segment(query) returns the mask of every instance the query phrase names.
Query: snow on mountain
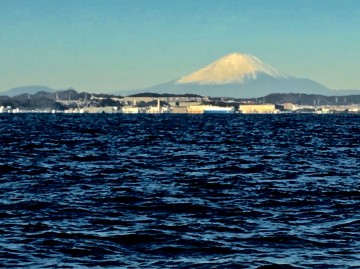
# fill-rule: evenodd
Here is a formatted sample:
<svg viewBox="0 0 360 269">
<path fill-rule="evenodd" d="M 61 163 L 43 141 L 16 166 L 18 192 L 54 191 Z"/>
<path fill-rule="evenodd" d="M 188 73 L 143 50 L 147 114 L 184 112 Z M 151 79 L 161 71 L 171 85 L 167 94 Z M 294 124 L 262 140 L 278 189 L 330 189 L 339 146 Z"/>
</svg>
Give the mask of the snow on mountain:
<svg viewBox="0 0 360 269">
<path fill-rule="evenodd" d="M 177 80 L 141 89 L 120 93 L 125 95 L 145 92 L 177 94 L 198 94 L 203 96 L 220 97 L 248 98 L 261 97 L 274 93 L 293 93 L 316 94 L 328 96 L 336 96 L 348 94 L 348 91 L 332 90 L 317 82 L 310 79 L 302 78 L 298 78 L 285 74 L 266 64 L 254 56 L 248 54 L 232 53 L 196 71 Z"/>
<path fill-rule="evenodd" d="M 218 60 L 191 74 L 183 77 L 176 82 L 180 84 L 190 83 L 205 84 L 220 84 L 239 83 L 243 83 L 245 79 L 256 79 L 259 73 L 263 73 L 275 78 L 286 78 L 287 76 L 268 65 L 264 63 L 254 56 L 247 54 L 234 53 L 223 57 Z"/>
</svg>

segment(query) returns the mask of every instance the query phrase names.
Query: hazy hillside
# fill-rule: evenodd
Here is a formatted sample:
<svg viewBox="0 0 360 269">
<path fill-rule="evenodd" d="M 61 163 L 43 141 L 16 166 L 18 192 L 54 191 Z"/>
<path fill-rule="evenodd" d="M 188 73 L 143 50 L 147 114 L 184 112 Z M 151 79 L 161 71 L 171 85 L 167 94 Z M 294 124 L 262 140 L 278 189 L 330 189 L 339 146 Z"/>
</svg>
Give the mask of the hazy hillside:
<svg viewBox="0 0 360 269">
<path fill-rule="evenodd" d="M 29 94 L 36 94 L 36 93 L 41 91 L 46 92 L 55 92 L 56 90 L 46 86 L 22 86 L 20 87 L 16 87 L 3 92 L 0 92 L 0 96 L 8 96 L 12 97 L 18 95 L 26 93 Z"/>
</svg>

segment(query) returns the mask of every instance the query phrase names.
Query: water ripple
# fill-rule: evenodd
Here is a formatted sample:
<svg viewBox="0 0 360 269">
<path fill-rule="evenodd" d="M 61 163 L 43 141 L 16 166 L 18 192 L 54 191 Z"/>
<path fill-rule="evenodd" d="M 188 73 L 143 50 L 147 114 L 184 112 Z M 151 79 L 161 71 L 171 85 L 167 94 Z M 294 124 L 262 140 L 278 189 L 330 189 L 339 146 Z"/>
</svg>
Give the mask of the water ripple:
<svg viewBox="0 0 360 269">
<path fill-rule="evenodd" d="M 360 268 L 360 212 L 360 172 L 358 166 L 360 146 L 360 118 L 356 115 L 122 115 L 48 115 L 26 114 L 13 115 L 1 114 L 0 119 L 0 266 L 11 268 L 196 268 Z"/>
</svg>

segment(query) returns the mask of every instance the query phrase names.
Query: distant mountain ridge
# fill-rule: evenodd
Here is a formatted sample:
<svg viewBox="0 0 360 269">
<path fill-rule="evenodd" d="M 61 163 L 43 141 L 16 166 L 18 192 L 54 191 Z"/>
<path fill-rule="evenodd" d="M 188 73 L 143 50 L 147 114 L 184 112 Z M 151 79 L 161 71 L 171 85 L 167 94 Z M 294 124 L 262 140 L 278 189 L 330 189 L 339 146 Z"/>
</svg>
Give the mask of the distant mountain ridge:
<svg viewBox="0 0 360 269">
<path fill-rule="evenodd" d="M 32 86 L 22 86 L 13 88 L 3 92 L 0 92 L 0 96 L 8 96 L 12 97 L 18 95 L 26 93 L 29 94 L 35 94 L 38 92 L 44 91 L 45 92 L 53 92 L 58 91 L 54 89 L 46 86 L 34 85 L 30 85 Z"/>
<path fill-rule="evenodd" d="M 125 92 L 120 92 L 120 94 L 133 94 L 143 92 L 182 94 L 190 93 L 213 97 L 221 97 L 248 98 L 265 96 L 274 93 L 293 93 L 316 94 L 331 96 L 332 95 L 360 94 L 360 91 L 354 90 L 346 91 L 336 90 L 332 90 L 317 82 L 309 79 L 293 77 L 277 70 L 269 65 L 264 63 L 254 56 L 248 54 L 232 53 L 198 70 L 179 79 L 149 87 Z"/>
<path fill-rule="evenodd" d="M 25 93 L 17 95 L 13 97 L 5 96 L 0 96 L 0 107 L 5 107 L 18 108 L 22 110 L 53 109 L 58 111 L 62 111 L 69 108 L 78 108 L 79 104 L 79 101 L 88 106 L 99 107 L 110 106 L 115 107 L 124 105 L 118 100 L 113 100 L 112 96 L 119 100 L 119 96 L 108 94 L 92 94 L 85 92 L 79 93 L 72 89 L 53 92 L 40 91 L 35 94 L 29 94 Z M 304 105 L 349 105 L 360 104 L 360 94 L 356 95 L 338 96 L 328 96 L 312 94 L 302 94 L 287 93 L 283 94 L 272 94 L 256 98 L 232 98 L 229 100 L 232 104 L 245 102 L 256 103 L 268 103 L 277 104 L 290 103 Z M 182 94 L 159 94 L 147 92 L 132 96 L 135 97 L 144 97 L 148 98 L 150 97 L 155 100 L 161 97 L 173 98 L 178 97 L 183 98 L 187 97 L 192 98 L 197 98 L 202 96 L 191 94 L 180 95 Z M 222 102 L 227 106 L 230 104 L 221 97 L 206 99 L 206 102 Z"/>
<path fill-rule="evenodd" d="M 124 91 L 117 91 L 107 92 L 108 94 L 125 95 L 130 95 L 147 92 L 162 94 L 194 94 L 203 96 L 216 97 L 249 98 L 256 98 L 275 93 L 279 94 L 288 93 L 317 94 L 327 96 L 336 96 L 355 95 L 360 94 L 360 90 L 332 90 L 321 84 L 310 79 L 294 77 L 279 71 L 252 55 L 248 54 L 233 53 L 223 57 L 208 65 L 194 72 L 171 81 L 153 86 L 139 89 Z M 41 91 L 48 92 L 56 92 L 57 90 L 44 86 L 24 86 L 14 88 L 4 92 L 0 92 L 0 96 L 8 96 L 12 97 L 23 93 L 34 94 Z"/>
<path fill-rule="evenodd" d="M 111 99 L 115 95 L 105 94 L 92 94 L 85 92 L 81 92 L 79 93 L 73 89 L 69 89 L 67 90 L 62 90 L 54 92 L 49 92 L 40 90 L 34 94 L 24 93 L 18 94 L 14 96 L 0 95 L 0 107 L 18 108 L 21 110 L 29 111 L 42 110 L 53 110 L 62 111 L 69 108 L 79 108 L 79 102 L 83 105 L 95 107 L 118 106 L 119 102 Z M 45 89 L 36 87 L 36 90 Z M 27 87 L 21 87 L 26 91 Z"/>
</svg>

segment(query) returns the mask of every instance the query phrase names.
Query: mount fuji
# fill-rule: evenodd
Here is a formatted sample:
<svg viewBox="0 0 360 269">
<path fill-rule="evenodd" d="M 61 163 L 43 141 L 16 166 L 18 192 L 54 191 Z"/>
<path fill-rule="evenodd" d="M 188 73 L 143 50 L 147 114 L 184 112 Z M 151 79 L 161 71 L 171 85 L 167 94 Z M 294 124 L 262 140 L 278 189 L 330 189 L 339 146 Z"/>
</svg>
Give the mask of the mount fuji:
<svg viewBox="0 0 360 269">
<path fill-rule="evenodd" d="M 220 85 L 224 84 L 243 83 L 247 80 L 256 80 L 258 75 L 263 74 L 275 78 L 284 78 L 288 77 L 275 69 L 262 62 L 254 56 L 245 54 L 234 53 L 229 55 L 225 56 L 211 64 L 189 75 L 183 77 L 176 82 L 182 84 L 189 83 L 206 84 L 204 85 L 213 84 Z"/>
<path fill-rule="evenodd" d="M 261 97 L 273 93 L 300 93 L 309 94 L 336 95 L 351 94 L 350 92 L 337 90 L 331 90 L 321 84 L 309 79 L 298 78 L 287 75 L 264 63 L 256 57 L 249 54 L 232 53 L 223 57 L 212 63 L 188 75 L 181 77 L 180 79 L 146 88 L 131 91 L 126 93 L 132 94 L 144 92 L 178 94 L 184 94 L 188 93 L 214 97 L 227 97 L 244 98 Z"/>
</svg>

